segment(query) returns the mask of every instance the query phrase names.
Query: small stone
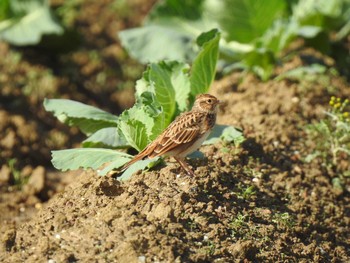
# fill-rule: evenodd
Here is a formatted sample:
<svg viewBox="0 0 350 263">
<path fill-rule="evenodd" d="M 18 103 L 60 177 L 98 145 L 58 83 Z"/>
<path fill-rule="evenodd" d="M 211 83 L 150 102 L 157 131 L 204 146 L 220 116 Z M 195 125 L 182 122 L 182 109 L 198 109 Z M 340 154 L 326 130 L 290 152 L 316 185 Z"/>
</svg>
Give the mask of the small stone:
<svg viewBox="0 0 350 263">
<path fill-rule="evenodd" d="M 28 177 L 33 173 L 33 169 L 30 165 L 26 165 L 21 171 L 21 175 L 24 177 Z"/>
<path fill-rule="evenodd" d="M 157 205 L 147 216 L 147 220 L 152 221 L 155 219 L 162 220 L 171 220 L 171 219 L 173 215 L 173 210 L 170 205 L 167 205 L 163 203 L 161 203 Z"/>
<path fill-rule="evenodd" d="M 39 193 L 44 189 L 45 185 L 45 171 L 44 167 L 40 166 L 37 166 L 33 171 L 30 177 L 27 186 L 28 184 L 28 187 L 32 188 L 35 194 Z"/>
<path fill-rule="evenodd" d="M 11 179 L 11 172 L 10 168 L 6 165 L 2 165 L 1 169 L 0 170 L 0 183 L 9 183 Z"/>
<path fill-rule="evenodd" d="M 145 263 L 146 261 L 146 257 L 144 256 L 139 256 L 138 258 L 138 262 L 141 263 Z"/>
<path fill-rule="evenodd" d="M 296 164 L 293 168 L 293 171 L 298 174 L 302 174 L 302 169 L 297 165 Z"/>
<path fill-rule="evenodd" d="M 15 132 L 11 130 L 12 131 L 9 131 L 1 141 L 1 145 L 6 149 L 10 149 L 14 148 L 16 141 L 16 136 Z"/>
<path fill-rule="evenodd" d="M 259 183 L 260 181 L 260 179 L 256 177 L 255 177 L 251 180 L 255 183 Z"/>
<path fill-rule="evenodd" d="M 40 203 L 36 203 L 35 206 L 36 209 L 39 210 L 42 208 L 42 204 Z"/>
<path fill-rule="evenodd" d="M 297 103 L 301 100 L 297 97 L 292 97 L 291 101 L 294 103 Z"/>
</svg>

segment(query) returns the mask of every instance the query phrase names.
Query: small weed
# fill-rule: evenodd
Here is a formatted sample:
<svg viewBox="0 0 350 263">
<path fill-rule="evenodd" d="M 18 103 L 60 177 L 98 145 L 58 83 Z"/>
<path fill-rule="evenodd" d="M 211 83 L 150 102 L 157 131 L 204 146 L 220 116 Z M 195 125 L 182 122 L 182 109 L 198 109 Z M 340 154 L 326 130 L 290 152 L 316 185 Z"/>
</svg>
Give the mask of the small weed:
<svg viewBox="0 0 350 263">
<path fill-rule="evenodd" d="M 82 4 L 83 0 L 65 0 L 67 1 L 63 1 L 62 5 L 57 8 L 56 12 L 59 17 L 61 17 L 62 23 L 67 27 L 71 27 L 74 25 L 74 21 L 75 21 L 79 13 L 80 9 L 80 5 Z"/>
<path fill-rule="evenodd" d="M 330 175 L 337 173 L 334 177 L 338 177 L 342 181 L 345 176 L 350 176 L 349 169 L 340 165 L 341 160 L 349 158 L 350 154 L 350 115 L 347 109 L 349 105 L 349 99 L 341 100 L 340 98 L 332 97 L 329 102 L 330 110 L 325 112 L 325 118 L 316 123 L 308 126 L 307 130 L 309 137 L 315 144 L 314 152 L 308 155 L 305 159 L 306 162 L 309 162 L 316 158 L 320 159 Z"/>
<path fill-rule="evenodd" d="M 198 225 L 197 224 L 193 218 L 189 218 L 187 224 L 190 229 L 191 233 L 192 232 L 197 229 L 198 229 Z"/>
<path fill-rule="evenodd" d="M 234 238 L 244 235 L 245 231 L 249 228 L 247 222 L 246 224 L 246 220 L 250 221 L 248 215 L 244 215 L 240 213 L 239 213 L 236 218 L 233 219 L 229 225 L 229 226 L 231 230 L 231 236 Z"/>
<path fill-rule="evenodd" d="M 286 213 L 277 213 L 273 215 L 272 222 L 277 224 L 279 226 L 283 228 L 292 228 L 295 224 L 292 217 L 290 216 L 288 212 L 284 212 Z"/>
<path fill-rule="evenodd" d="M 17 159 L 13 158 L 13 159 L 8 160 L 8 165 L 13 176 L 14 181 L 14 185 L 18 187 L 20 189 L 27 183 L 29 178 L 27 177 L 22 176 L 21 172 L 16 168 L 16 165 Z"/>
<path fill-rule="evenodd" d="M 253 240 L 260 241 L 265 243 L 270 241 L 269 234 L 269 228 L 264 225 L 254 222 L 252 220 L 248 215 L 244 215 L 240 213 L 229 223 L 229 228 L 231 231 L 231 238 L 237 240 L 241 239 L 246 240 Z"/>
<path fill-rule="evenodd" d="M 225 153 L 229 153 L 230 151 L 231 150 L 227 147 L 224 147 L 220 149 L 220 152 Z"/>
<path fill-rule="evenodd" d="M 236 194 L 239 199 L 249 200 L 250 199 L 256 194 L 255 187 L 253 185 L 249 186 L 243 186 L 240 184 L 239 183 L 238 187 L 240 190 L 240 192 Z"/>
<path fill-rule="evenodd" d="M 250 177 L 251 178 L 263 178 L 263 170 L 260 168 L 257 167 L 261 166 L 261 162 L 259 158 L 255 158 L 251 156 L 249 156 L 248 159 L 248 163 L 243 168 L 244 174 Z"/>
<path fill-rule="evenodd" d="M 216 248 L 216 244 L 211 240 L 209 240 L 207 236 L 204 236 L 203 242 L 200 242 L 200 244 L 203 244 L 204 242 L 204 246 L 200 248 L 200 253 L 204 254 L 208 256 L 210 256 L 214 255 Z"/>
<path fill-rule="evenodd" d="M 240 213 L 238 213 L 237 217 L 233 219 L 231 223 L 230 222 L 230 227 L 235 230 L 240 228 L 241 227 L 245 224 L 245 220 L 248 218 L 249 220 L 248 215 L 244 215 Z"/>
<path fill-rule="evenodd" d="M 129 5 L 127 0 L 113 0 L 115 1 L 111 2 L 111 6 L 110 6 L 113 11 L 118 14 L 119 17 L 123 18 L 132 17 L 133 13 L 132 8 L 129 2 Z"/>
<path fill-rule="evenodd" d="M 52 70 L 48 70 L 40 71 L 30 70 L 27 74 L 26 79 L 23 80 L 23 89 L 22 87 L 23 92 L 26 96 L 31 97 L 32 100 L 40 100 L 47 96 L 54 94 L 57 89 L 57 85 L 58 85 L 51 71 Z"/>
<path fill-rule="evenodd" d="M 214 242 L 212 241 L 207 241 L 207 255 L 213 255 L 215 252 L 216 246 Z"/>
</svg>

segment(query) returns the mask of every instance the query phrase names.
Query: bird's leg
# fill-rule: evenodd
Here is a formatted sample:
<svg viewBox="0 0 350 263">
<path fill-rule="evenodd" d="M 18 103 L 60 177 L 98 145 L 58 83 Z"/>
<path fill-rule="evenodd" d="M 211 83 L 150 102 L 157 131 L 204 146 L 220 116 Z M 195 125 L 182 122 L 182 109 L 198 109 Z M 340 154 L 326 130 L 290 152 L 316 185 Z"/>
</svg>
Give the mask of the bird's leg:
<svg viewBox="0 0 350 263">
<path fill-rule="evenodd" d="M 175 157 L 174 158 L 189 175 L 195 176 L 194 172 L 192 170 L 188 165 L 183 158 Z"/>
</svg>

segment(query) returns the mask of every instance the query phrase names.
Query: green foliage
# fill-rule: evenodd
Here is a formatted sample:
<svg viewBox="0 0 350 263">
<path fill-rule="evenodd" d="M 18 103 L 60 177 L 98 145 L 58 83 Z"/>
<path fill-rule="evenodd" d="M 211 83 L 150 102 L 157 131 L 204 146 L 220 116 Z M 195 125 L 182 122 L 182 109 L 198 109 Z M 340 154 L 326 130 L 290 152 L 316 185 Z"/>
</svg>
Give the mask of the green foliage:
<svg viewBox="0 0 350 263">
<path fill-rule="evenodd" d="M 216 243 L 211 240 L 209 240 L 207 236 L 204 236 L 203 242 L 203 246 L 199 251 L 199 253 L 202 253 L 208 256 L 211 256 L 215 254 L 216 248 Z"/>
<path fill-rule="evenodd" d="M 284 229 L 282 228 L 287 228 L 291 229 L 295 224 L 295 222 L 293 218 L 288 212 L 282 213 L 280 213 L 276 212 L 273 216 L 272 220 L 271 221 L 276 224 L 277 224 L 278 227 Z"/>
<path fill-rule="evenodd" d="M 80 5 L 85 1 L 83 0 L 64 0 L 61 5 L 57 8 L 56 12 L 62 22 L 64 26 L 68 27 L 72 27 L 73 26 L 77 16 L 78 16 L 80 10 L 79 9 Z"/>
<path fill-rule="evenodd" d="M 107 148 L 126 148 L 128 144 L 126 140 L 117 127 L 106 127 L 108 128 L 104 128 L 100 129 L 94 133 L 85 140 L 83 142 L 83 147 L 98 148 L 98 147 Z"/>
<path fill-rule="evenodd" d="M 212 13 L 218 21 L 221 29 L 225 32 L 225 39 L 228 41 L 235 41 L 248 44 L 260 37 L 269 29 L 275 20 L 282 16 L 285 11 L 286 4 L 285 1 L 277 0 L 260 1 L 250 0 L 224 0 Z"/>
<path fill-rule="evenodd" d="M 217 59 L 220 35 L 217 30 L 212 30 L 198 37 L 198 42 L 200 50 L 192 65 L 191 72 L 188 64 L 175 61 L 163 61 L 150 64 L 139 81 L 137 81 L 135 94 L 136 102 L 133 107 L 125 111 L 118 117 L 96 108 L 75 101 L 55 99 L 48 99 L 44 101 L 44 106 L 47 111 L 51 111 L 59 120 L 71 126 L 76 126 L 89 137 L 83 142 L 83 147 L 103 147 L 117 149 L 126 149 L 130 147 L 140 151 L 159 135 L 179 113 L 189 109 L 194 98 L 197 94 L 207 92 L 214 78 Z M 103 175 L 112 170 L 121 166 L 130 160 L 131 156 L 124 153 L 108 149 L 98 148 L 81 148 L 52 152 L 52 163 L 57 169 L 68 170 L 82 168 L 102 169 L 98 173 Z M 123 174 L 121 179 L 128 179 L 134 171 L 152 166 L 152 160 L 146 160 L 135 163 Z M 234 140 L 242 134 L 225 126 L 226 132 L 222 136 L 230 141 Z M 222 134 L 216 134 L 218 138 Z"/>
<path fill-rule="evenodd" d="M 212 132 L 211 133 L 208 138 L 203 144 L 203 145 L 216 143 L 222 140 L 223 141 L 229 143 L 233 143 L 237 145 L 241 144 L 244 140 L 245 139 L 243 135 L 241 130 L 238 129 L 231 126 L 223 125 L 215 125 Z"/>
<path fill-rule="evenodd" d="M 90 167 L 88 168 L 96 169 L 100 168 L 102 164 L 113 161 L 117 160 L 121 165 L 130 159 L 130 155 L 117 151 L 109 149 L 97 148 L 80 148 L 78 149 L 69 149 L 56 151 L 52 151 L 52 162 L 54 166 L 59 168 L 63 171 L 72 170 Z"/>
<path fill-rule="evenodd" d="M 255 187 L 253 186 L 246 186 L 239 184 L 238 187 L 241 190 L 239 191 L 241 192 L 237 193 L 237 197 L 240 199 L 248 200 L 252 198 L 252 197 L 256 195 Z"/>
<path fill-rule="evenodd" d="M 190 61 L 193 57 L 195 53 L 193 49 L 191 35 L 182 33 L 172 28 L 155 25 L 151 25 L 143 28 L 135 28 L 120 32 L 119 37 L 122 44 L 133 57 L 138 59 L 140 62 L 145 64 L 150 62 L 154 62 L 162 60 L 167 60 Z"/>
<path fill-rule="evenodd" d="M 232 218 L 229 224 L 229 228 L 231 231 L 231 238 L 235 240 L 252 240 L 265 242 L 269 241 L 265 231 L 274 231 L 273 229 L 269 230 L 266 229 L 266 225 L 266 221 L 256 217 L 256 215 L 249 215 L 243 212 L 243 213 L 239 212 L 236 216 Z"/>
<path fill-rule="evenodd" d="M 276 77 L 275 80 L 280 81 L 278 80 L 287 79 L 301 81 L 315 81 L 315 80 L 320 78 L 320 76 L 325 74 L 327 69 L 326 66 L 318 64 L 312 64 L 308 66 L 303 66 L 296 68 L 292 69 L 281 74 Z"/>
<path fill-rule="evenodd" d="M 255 1 L 251 0 L 225 0 L 221 1 L 203 0 L 185 2 L 178 0 L 160 1 L 155 5 L 146 19 L 143 27 L 126 30 L 119 33 L 122 44 L 131 55 L 143 63 L 165 59 L 174 59 L 182 61 L 191 61 L 195 52 L 194 39 L 200 32 L 207 31 L 211 28 L 220 28 L 224 37 L 220 44 L 220 50 L 223 60 L 224 72 L 237 68 L 249 69 L 266 81 L 271 75 L 275 64 L 278 60 L 282 51 L 287 47 L 289 43 L 299 36 L 307 39 L 309 44 L 322 51 L 327 51 L 330 47 L 328 33 L 332 31 L 338 31 L 336 39 L 345 38 L 350 31 L 350 0 L 323 1 L 315 0 L 298 1 L 276 0 Z"/>
<path fill-rule="evenodd" d="M 197 94 L 205 93 L 208 89 L 215 77 L 216 65 L 218 57 L 218 49 L 220 37 L 216 29 L 214 29 L 206 33 L 201 34 L 197 39 L 197 43 L 202 49 L 202 50 L 195 59 L 192 66 L 192 70 L 190 78 L 191 88 L 191 93 L 194 97 Z"/>
<path fill-rule="evenodd" d="M 20 189 L 28 182 L 29 178 L 30 177 L 24 177 L 21 173 L 16 167 L 16 165 L 17 159 L 13 158 L 13 159 L 8 160 L 8 165 L 11 172 L 12 173 L 15 186 L 16 186 Z"/>
<path fill-rule="evenodd" d="M 14 45 L 22 46 L 25 45 L 34 45 L 39 43 L 44 35 L 52 34 L 55 35 L 62 35 L 64 31 L 63 27 L 56 21 L 49 8 L 48 1 L 44 0 L 2 0 L 0 3 L 0 39 L 8 42 Z"/>
<path fill-rule="evenodd" d="M 306 161 L 311 161 L 316 158 L 321 160 L 328 170 L 330 174 L 336 173 L 336 177 L 338 177 L 342 180 L 344 176 L 350 176 L 349 167 L 344 170 L 344 167 L 340 166 L 340 160 L 347 159 L 350 157 L 350 118 L 349 111 L 346 110 L 349 105 L 349 99 L 342 100 L 339 98 L 332 97 L 329 103 L 331 109 L 326 112 L 326 118 L 307 127 L 307 131 L 310 138 L 315 144 L 314 152 L 310 154 L 306 157 Z"/>
<path fill-rule="evenodd" d="M 239 213 L 238 214 L 235 218 L 234 217 L 229 225 L 229 226 L 231 230 L 231 237 L 236 238 L 237 238 L 243 234 L 241 233 L 244 233 L 243 229 L 249 228 L 247 221 L 249 221 L 249 216 L 245 214 Z"/>
<path fill-rule="evenodd" d="M 109 113 L 91 106 L 78 102 L 65 99 L 44 99 L 44 106 L 47 111 L 53 112 L 56 117 L 62 122 L 67 124 L 71 126 L 77 126 L 85 135 L 90 135 L 99 130 L 106 127 L 117 126 L 118 118 L 115 116 Z"/>
<path fill-rule="evenodd" d="M 10 2 L 8 1 L 0 1 L 0 21 L 5 20 L 10 11 Z"/>
<path fill-rule="evenodd" d="M 155 100 L 151 99 L 143 102 L 143 104 L 139 99 L 131 109 L 124 111 L 120 117 L 120 120 L 118 124 L 118 127 L 123 135 L 124 135 L 128 144 L 129 145 L 138 151 L 141 151 L 149 142 L 149 138 L 153 137 L 153 129 L 158 120 L 162 121 L 162 115 L 161 108 L 158 106 L 153 112 L 154 104 L 151 103 Z M 142 94 L 142 96 L 146 94 L 153 94 L 146 92 Z"/>
</svg>

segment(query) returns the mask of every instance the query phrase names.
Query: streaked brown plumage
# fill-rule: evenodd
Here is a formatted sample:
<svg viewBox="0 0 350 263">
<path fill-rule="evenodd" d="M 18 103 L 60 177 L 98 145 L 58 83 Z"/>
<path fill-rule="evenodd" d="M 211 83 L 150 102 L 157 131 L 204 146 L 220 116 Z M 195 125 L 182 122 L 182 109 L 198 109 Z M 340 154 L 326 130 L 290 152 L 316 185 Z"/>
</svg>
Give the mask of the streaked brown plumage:
<svg viewBox="0 0 350 263">
<path fill-rule="evenodd" d="M 202 94 L 197 96 L 191 111 L 183 113 L 174 120 L 161 134 L 142 151 L 138 154 L 129 162 L 122 167 L 122 171 L 127 169 L 129 166 L 138 161 L 147 158 L 154 158 L 160 156 L 166 157 L 171 155 L 184 168 L 187 173 L 194 175 L 193 172 L 185 161 L 185 157 L 189 154 L 197 150 L 208 136 L 215 124 L 216 118 L 217 108 L 219 101 L 217 98 L 209 94 Z"/>
</svg>

